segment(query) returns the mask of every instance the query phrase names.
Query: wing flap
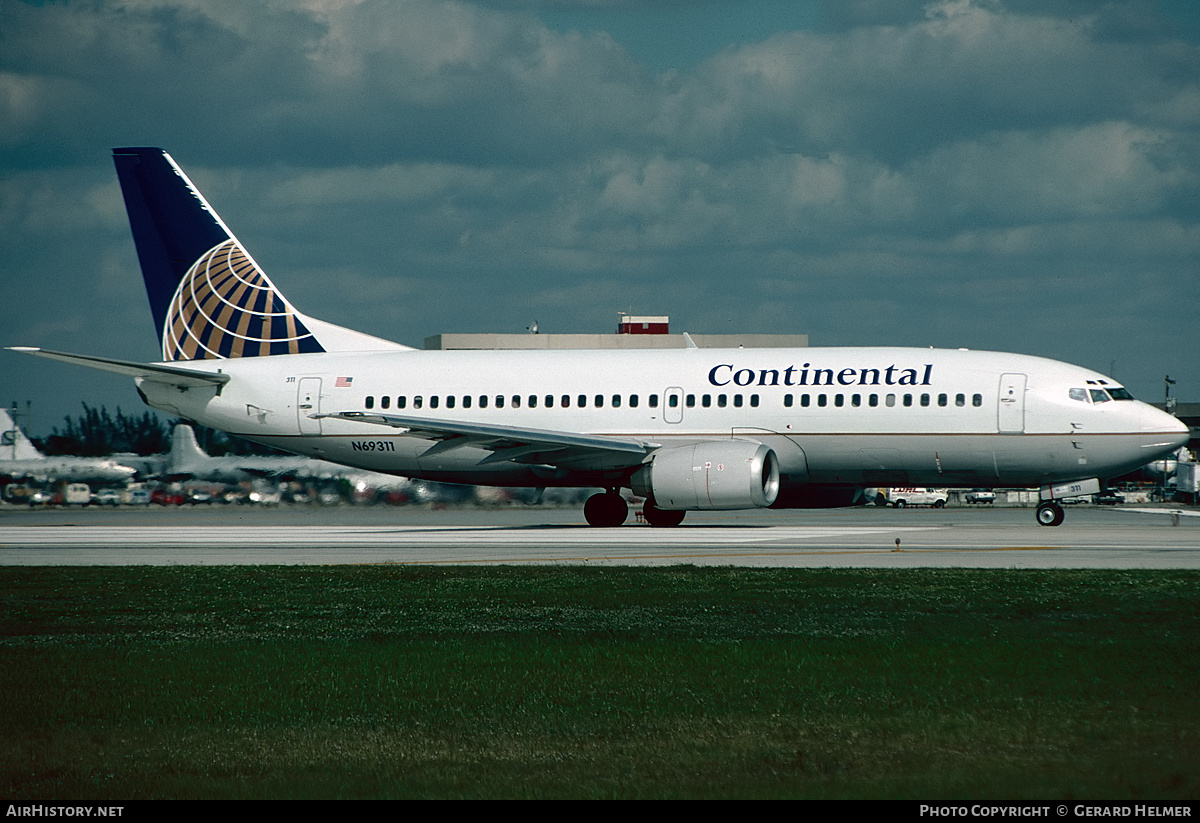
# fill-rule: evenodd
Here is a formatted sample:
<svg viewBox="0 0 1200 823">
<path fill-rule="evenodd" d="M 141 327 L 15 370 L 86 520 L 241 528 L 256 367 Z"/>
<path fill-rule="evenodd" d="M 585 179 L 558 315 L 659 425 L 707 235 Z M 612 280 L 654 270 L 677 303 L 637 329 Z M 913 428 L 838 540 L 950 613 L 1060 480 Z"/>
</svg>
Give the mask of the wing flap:
<svg viewBox="0 0 1200 823">
<path fill-rule="evenodd" d="M 556 465 L 574 465 L 599 459 L 610 464 L 615 461 L 631 466 L 638 464 L 660 444 L 631 439 L 551 430 L 543 430 L 470 422 L 421 418 L 399 415 L 348 411 L 311 415 L 315 418 L 329 418 L 380 425 L 403 430 L 402 435 L 437 441 L 424 455 L 429 456 L 468 446 L 472 446 L 493 452 L 480 462 L 489 463 L 507 460 L 522 462 Z"/>
</svg>

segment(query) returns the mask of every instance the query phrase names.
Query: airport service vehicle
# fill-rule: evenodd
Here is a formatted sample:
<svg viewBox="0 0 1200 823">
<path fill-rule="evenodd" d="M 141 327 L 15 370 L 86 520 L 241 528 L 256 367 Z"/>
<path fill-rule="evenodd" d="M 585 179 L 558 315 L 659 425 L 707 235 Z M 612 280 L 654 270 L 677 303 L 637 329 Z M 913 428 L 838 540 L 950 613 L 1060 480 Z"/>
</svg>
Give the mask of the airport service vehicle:
<svg viewBox="0 0 1200 823">
<path fill-rule="evenodd" d="M 1039 357 L 1008 353 L 908 348 L 597 350 L 422 351 L 318 320 L 291 306 L 168 153 L 156 148 L 118 148 L 114 158 L 161 347 L 162 362 L 146 363 L 33 348 L 17 350 L 133 377 L 143 401 L 158 410 L 282 449 L 376 472 L 435 481 L 497 486 L 601 488 L 585 502 L 584 515 L 592 526 L 618 526 L 628 518 L 622 487 L 644 498 L 643 518 L 654 526 L 677 526 L 689 510 L 844 506 L 858 503 L 866 486 L 1039 486 L 1038 523 L 1054 526 L 1063 520 L 1057 497 L 1098 492 L 1101 478 L 1116 476 L 1179 449 L 1188 431 L 1177 419 L 1135 399 L 1117 382 L 1095 371 Z"/>
<path fill-rule="evenodd" d="M 907 506 L 931 506 L 937 508 L 944 508 L 948 499 L 948 490 L 944 489 L 916 488 L 893 488 L 888 491 L 887 497 L 892 506 L 896 508 L 903 508 Z"/>
<path fill-rule="evenodd" d="M 970 504 L 979 503 L 994 503 L 996 498 L 994 490 L 988 489 L 977 489 L 970 489 L 964 496 L 964 501 Z"/>
<path fill-rule="evenodd" d="M 65 486 L 63 497 L 63 501 L 65 505 L 69 505 L 88 506 L 91 502 L 91 492 L 90 488 L 87 484 L 79 483 L 72 483 Z"/>
</svg>

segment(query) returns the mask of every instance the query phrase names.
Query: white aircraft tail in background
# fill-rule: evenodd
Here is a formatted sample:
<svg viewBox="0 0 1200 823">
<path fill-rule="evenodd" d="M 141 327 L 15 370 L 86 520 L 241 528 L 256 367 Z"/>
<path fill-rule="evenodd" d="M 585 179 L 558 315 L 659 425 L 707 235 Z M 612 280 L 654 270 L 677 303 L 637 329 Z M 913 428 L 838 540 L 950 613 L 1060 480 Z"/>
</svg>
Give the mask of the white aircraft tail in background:
<svg viewBox="0 0 1200 823">
<path fill-rule="evenodd" d="M 36 460 L 45 458 L 42 454 L 26 436 L 6 409 L 0 409 L 0 460 Z"/>
<path fill-rule="evenodd" d="M 656 526 L 678 525 L 688 510 L 853 505 L 866 487 L 1041 487 L 1038 523 L 1058 526 L 1064 515 L 1057 499 L 1100 491 L 1102 482 L 1169 454 L 1188 441 L 1187 428 L 1175 418 L 1136 400 L 1115 380 L 1089 369 L 1023 354 L 906 348 L 855 348 L 518 351 L 420 351 L 315 319 L 288 303 L 171 157 L 157 148 L 120 148 L 114 156 L 161 348 L 163 362 L 146 363 L 28 348 L 18 350 L 133 377 L 144 400 L 153 407 L 263 444 L 368 470 L 436 481 L 514 487 L 600 487 L 583 511 L 592 526 L 618 526 L 628 517 L 622 487 L 645 498 L 644 519 Z"/>
</svg>

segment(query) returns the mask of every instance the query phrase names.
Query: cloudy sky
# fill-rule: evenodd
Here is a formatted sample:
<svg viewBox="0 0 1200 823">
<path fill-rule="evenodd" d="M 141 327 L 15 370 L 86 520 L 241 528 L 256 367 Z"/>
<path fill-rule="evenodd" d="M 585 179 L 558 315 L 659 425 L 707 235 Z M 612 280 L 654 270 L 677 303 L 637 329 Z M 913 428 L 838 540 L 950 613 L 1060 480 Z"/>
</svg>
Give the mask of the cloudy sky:
<svg viewBox="0 0 1200 823">
<path fill-rule="evenodd" d="M 544 332 L 612 332 L 620 311 L 670 315 L 674 331 L 807 333 L 813 345 L 906 345 L 1008 350 L 1054 357 L 1112 373 L 1142 399 L 1161 401 L 1166 373 L 1183 400 L 1200 400 L 1200 4 L 1187 0 L 312 0 L 246 3 L 241 0 L 0 1 L 0 345 L 34 345 L 134 359 L 156 359 L 156 341 L 110 156 L 112 146 L 157 145 L 169 150 L 293 304 L 313 316 L 420 347 L 426 336 L 446 332 L 522 332 L 535 318 Z M 0 403 L 33 401 L 35 433 L 42 434 L 87 403 L 141 412 L 132 383 L 116 377 L 0 351 Z"/>
</svg>

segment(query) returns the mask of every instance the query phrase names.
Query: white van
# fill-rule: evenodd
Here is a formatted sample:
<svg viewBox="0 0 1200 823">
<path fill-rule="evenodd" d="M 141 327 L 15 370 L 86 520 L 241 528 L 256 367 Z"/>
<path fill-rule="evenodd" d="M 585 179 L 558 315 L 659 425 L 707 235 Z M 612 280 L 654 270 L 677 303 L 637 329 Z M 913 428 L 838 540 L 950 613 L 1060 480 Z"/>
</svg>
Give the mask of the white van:
<svg viewBox="0 0 1200 823">
<path fill-rule="evenodd" d="M 887 499 L 893 507 L 900 508 L 923 505 L 938 508 L 944 507 L 948 499 L 948 489 L 912 488 L 893 488 L 888 490 Z"/>
<path fill-rule="evenodd" d="M 65 505 L 75 505 L 86 506 L 90 504 L 91 500 L 91 492 L 90 488 L 87 484 L 79 483 L 72 483 L 67 485 L 64 491 L 63 500 Z"/>
</svg>

